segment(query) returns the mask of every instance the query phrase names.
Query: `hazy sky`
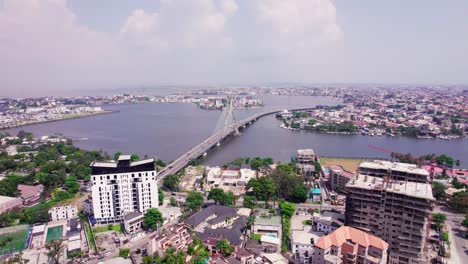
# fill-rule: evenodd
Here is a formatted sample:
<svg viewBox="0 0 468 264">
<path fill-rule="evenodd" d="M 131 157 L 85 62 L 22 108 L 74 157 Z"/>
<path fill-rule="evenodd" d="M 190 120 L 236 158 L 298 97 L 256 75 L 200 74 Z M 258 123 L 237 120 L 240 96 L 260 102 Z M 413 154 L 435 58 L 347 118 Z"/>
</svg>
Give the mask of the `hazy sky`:
<svg viewBox="0 0 468 264">
<path fill-rule="evenodd" d="M 468 0 L 381 0 L 143 0 L 0 0 L 0 96 L 12 95 L 23 96 L 60 90 L 93 89 L 156 84 L 211 84 L 285 82 L 371 82 L 394 83 L 468 83 Z"/>
</svg>

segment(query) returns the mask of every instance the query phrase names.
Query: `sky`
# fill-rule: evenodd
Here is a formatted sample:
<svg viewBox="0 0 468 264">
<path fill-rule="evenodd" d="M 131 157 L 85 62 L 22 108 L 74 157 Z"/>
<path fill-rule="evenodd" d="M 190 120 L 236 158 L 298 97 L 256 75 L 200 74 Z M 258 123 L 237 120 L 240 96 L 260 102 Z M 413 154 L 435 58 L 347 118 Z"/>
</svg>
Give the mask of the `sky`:
<svg viewBox="0 0 468 264">
<path fill-rule="evenodd" d="M 92 89 L 106 89 L 158 85 L 219 85 L 277 83 L 289 82 L 300 83 L 415 83 L 426 84 L 468 84 L 468 0 L 441 1 L 437 0 L 361 0 L 357 1 L 343 0 L 98 0 L 0 0 L 0 96 L 23 96 Z"/>
</svg>

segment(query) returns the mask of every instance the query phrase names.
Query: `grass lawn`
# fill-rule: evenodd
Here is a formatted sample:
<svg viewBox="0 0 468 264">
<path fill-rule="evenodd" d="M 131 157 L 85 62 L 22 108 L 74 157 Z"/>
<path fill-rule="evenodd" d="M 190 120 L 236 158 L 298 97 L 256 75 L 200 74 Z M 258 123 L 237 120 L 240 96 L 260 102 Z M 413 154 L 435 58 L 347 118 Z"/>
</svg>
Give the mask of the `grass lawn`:
<svg viewBox="0 0 468 264">
<path fill-rule="evenodd" d="M 337 165 L 341 165 L 344 169 L 353 173 L 354 173 L 358 170 L 359 164 L 363 162 L 369 160 L 363 159 L 343 158 L 320 158 L 321 164 L 323 166 Z"/>
<path fill-rule="evenodd" d="M 261 237 L 261 235 L 259 234 L 251 234 L 250 237 L 253 241 L 254 240 L 260 241 Z"/>
<path fill-rule="evenodd" d="M 90 225 L 88 221 L 81 221 L 84 222 L 84 223 L 86 234 L 88 238 L 88 240 L 89 246 L 92 251 L 96 251 L 96 247 L 94 237 L 92 233 Z"/>
<path fill-rule="evenodd" d="M 123 233 L 122 226 L 120 224 L 117 224 L 113 225 L 97 227 L 93 228 L 94 233 L 97 233 L 111 231 L 116 231 L 122 234 Z"/>
</svg>

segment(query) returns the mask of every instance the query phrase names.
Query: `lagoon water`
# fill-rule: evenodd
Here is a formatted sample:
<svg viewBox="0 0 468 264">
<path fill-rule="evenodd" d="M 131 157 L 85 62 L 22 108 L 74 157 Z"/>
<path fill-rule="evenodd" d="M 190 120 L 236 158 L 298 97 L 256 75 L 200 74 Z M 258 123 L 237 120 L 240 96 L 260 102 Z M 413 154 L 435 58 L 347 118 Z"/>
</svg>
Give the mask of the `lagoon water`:
<svg viewBox="0 0 468 264">
<path fill-rule="evenodd" d="M 174 159 L 212 134 L 221 116 L 221 111 L 199 109 L 193 104 L 149 103 L 141 104 L 115 105 L 103 106 L 106 109 L 119 111 L 114 113 L 69 120 L 30 125 L 6 130 L 13 134 L 20 130 L 30 131 L 38 136 L 60 133 L 75 140 L 76 145 L 85 149 L 102 149 L 112 154 L 117 151 L 158 157 L 166 161 Z M 367 147 L 371 144 L 392 151 L 419 155 L 431 153 L 440 154 L 447 154 L 459 159 L 464 167 L 468 166 L 468 139 L 447 140 L 433 139 L 427 140 L 405 137 L 374 137 L 358 135 L 340 135 L 326 134 L 307 131 L 293 131 L 279 128 L 274 116 L 268 116 L 259 120 L 247 129 L 242 131 L 242 135 L 230 138 L 203 158 L 204 164 L 219 165 L 239 157 L 269 156 L 277 160 L 288 162 L 299 148 L 313 148 L 319 156 L 348 157 L 389 158 L 389 154 Z M 338 104 L 340 100 L 323 97 L 296 96 L 264 96 L 265 108 L 236 111 L 236 118 L 240 119 L 252 114 L 272 109 L 280 109 Z"/>
</svg>

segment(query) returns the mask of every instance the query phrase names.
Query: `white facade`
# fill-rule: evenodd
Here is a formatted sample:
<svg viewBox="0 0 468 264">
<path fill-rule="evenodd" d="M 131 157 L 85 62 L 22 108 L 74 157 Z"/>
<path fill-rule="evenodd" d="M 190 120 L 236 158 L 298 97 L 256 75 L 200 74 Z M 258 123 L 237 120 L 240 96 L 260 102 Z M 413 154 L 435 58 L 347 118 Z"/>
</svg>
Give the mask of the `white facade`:
<svg viewBox="0 0 468 264">
<path fill-rule="evenodd" d="M 93 162 L 92 166 L 93 170 L 93 174 L 91 178 L 93 184 L 92 186 L 93 208 L 95 220 L 99 223 L 122 221 L 124 215 L 133 212 L 145 213 L 150 208 L 158 208 L 158 191 L 156 179 L 156 172 L 154 166 L 154 159 L 142 160 L 143 161 L 130 162 L 127 156 L 121 156 L 118 162 L 109 163 L 97 162 Z"/>
<path fill-rule="evenodd" d="M 49 215 L 51 220 L 54 221 L 67 220 L 72 218 L 76 218 L 78 213 L 77 208 L 73 205 L 69 205 L 65 206 L 60 206 L 49 209 Z"/>
</svg>

